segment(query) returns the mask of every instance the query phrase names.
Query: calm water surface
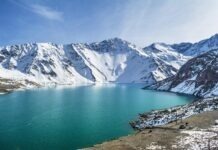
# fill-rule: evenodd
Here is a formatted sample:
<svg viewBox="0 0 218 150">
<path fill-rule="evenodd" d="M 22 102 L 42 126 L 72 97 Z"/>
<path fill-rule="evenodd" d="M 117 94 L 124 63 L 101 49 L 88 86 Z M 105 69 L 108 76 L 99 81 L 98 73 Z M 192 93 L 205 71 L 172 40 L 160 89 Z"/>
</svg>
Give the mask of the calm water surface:
<svg viewBox="0 0 218 150">
<path fill-rule="evenodd" d="M 143 86 L 141 85 L 95 85 L 91 86 L 86 86 L 67 88 L 57 88 L 30 90 L 13 92 L 13 93 L 5 95 L 0 95 L 0 149 L 5 150 L 36 150 L 43 149 L 50 150 L 60 149 L 71 150 L 88 146 L 132 133 L 133 131 L 129 125 L 128 122 L 137 118 L 137 114 L 154 109 L 166 108 L 177 105 L 185 104 L 190 102 L 195 98 L 169 93 L 152 91 L 139 89 Z"/>
</svg>

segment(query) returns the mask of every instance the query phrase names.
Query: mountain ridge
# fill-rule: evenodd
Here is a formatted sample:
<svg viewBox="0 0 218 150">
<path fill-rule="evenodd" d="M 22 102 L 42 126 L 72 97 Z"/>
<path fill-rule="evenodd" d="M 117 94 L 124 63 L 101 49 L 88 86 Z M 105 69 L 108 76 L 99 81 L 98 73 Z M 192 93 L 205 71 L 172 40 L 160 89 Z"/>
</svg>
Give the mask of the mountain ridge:
<svg viewBox="0 0 218 150">
<path fill-rule="evenodd" d="M 28 43 L 24 44 L 0 47 L 0 69 L 8 73 L 7 75 L 3 73 L 0 74 L 0 78 L 7 78 L 16 80 L 25 79 L 25 78 L 31 81 L 44 86 L 52 84 L 68 84 L 111 83 L 143 83 L 147 86 L 151 85 L 173 76 L 177 73 L 181 66 L 191 59 L 207 52 L 217 47 L 218 43 L 218 34 L 217 34 L 209 38 L 195 43 L 182 43 L 176 44 L 154 43 L 141 49 L 134 44 L 119 38 L 113 38 L 99 42 L 85 43 L 58 44 L 52 43 Z"/>
<path fill-rule="evenodd" d="M 174 64 L 170 64 L 168 57 L 162 58 L 155 54 L 146 52 L 142 49 L 137 47 L 133 44 L 118 38 L 106 40 L 101 42 L 97 42 L 89 44 L 85 43 L 74 44 L 74 43 L 65 45 L 50 43 L 32 43 L 17 45 L 7 46 L 0 49 L 0 64 L 1 68 L 13 71 L 17 71 L 26 75 L 30 76 L 35 79 L 35 81 L 45 85 L 50 83 L 61 84 L 92 83 L 98 82 L 103 83 L 111 82 L 122 83 L 138 83 L 152 84 L 167 77 L 175 74 L 181 64 L 183 64 L 189 58 L 184 56 L 182 60 L 175 61 Z M 165 54 L 170 57 L 171 54 Z"/>
</svg>

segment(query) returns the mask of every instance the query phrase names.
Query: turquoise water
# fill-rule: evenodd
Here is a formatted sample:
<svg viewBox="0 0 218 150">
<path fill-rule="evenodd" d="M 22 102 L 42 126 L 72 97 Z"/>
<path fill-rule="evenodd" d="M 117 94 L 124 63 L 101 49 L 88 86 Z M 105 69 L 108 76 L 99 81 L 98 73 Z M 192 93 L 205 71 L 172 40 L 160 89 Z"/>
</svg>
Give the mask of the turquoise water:
<svg viewBox="0 0 218 150">
<path fill-rule="evenodd" d="M 169 107 L 189 103 L 194 98 L 170 93 L 152 91 L 139 89 L 143 86 L 141 85 L 108 85 L 94 86 L 86 86 L 67 88 L 57 88 L 30 90 L 13 92 L 9 94 L 0 96 L 0 149 L 5 150 L 11 149 L 18 150 L 36 150 L 43 149 L 50 150 L 60 149 L 71 150 L 88 146 L 132 133 L 133 131 L 129 125 L 128 122 L 137 118 L 137 114 L 154 109 L 166 108 Z"/>
</svg>

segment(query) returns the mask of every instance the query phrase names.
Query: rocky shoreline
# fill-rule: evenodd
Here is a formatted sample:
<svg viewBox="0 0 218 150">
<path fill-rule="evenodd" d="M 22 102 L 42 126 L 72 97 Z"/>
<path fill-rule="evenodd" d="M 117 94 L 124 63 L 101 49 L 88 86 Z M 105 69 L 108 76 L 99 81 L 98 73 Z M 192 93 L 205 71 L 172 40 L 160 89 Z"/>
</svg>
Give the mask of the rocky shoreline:
<svg viewBox="0 0 218 150">
<path fill-rule="evenodd" d="M 167 109 L 151 111 L 152 112 L 140 114 L 138 119 L 135 121 L 130 122 L 130 124 L 134 129 L 139 130 L 160 126 L 173 122 L 178 122 L 178 121 L 182 122 L 182 120 L 189 117 L 193 115 L 199 114 L 203 112 L 210 111 L 218 110 L 218 97 L 215 97 L 211 98 L 206 98 L 198 100 L 186 105 L 174 107 Z"/>
<path fill-rule="evenodd" d="M 169 123 L 165 125 L 149 128 L 145 128 L 130 135 L 122 137 L 116 140 L 104 142 L 105 143 L 95 145 L 89 148 L 84 148 L 87 150 L 109 150 L 113 149 L 120 150 L 136 150 L 140 149 L 151 150 L 166 150 L 170 149 L 175 150 L 185 150 L 183 149 L 192 150 L 196 150 L 200 149 L 205 150 L 211 149 L 212 150 L 218 150 L 218 109 L 213 111 L 207 111 L 197 114 L 191 116 L 185 119 L 181 123 L 181 121 Z M 181 128 L 182 125 L 185 128 Z"/>
<path fill-rule="evenodd" d="M 36 83 L 25 79 L 16 81 L 10 79 L 2 78 L 0 76 L 0 94 L 5 94 L 15 91 L 13 90 L 25 89 L 32 88 L 41 87 L 40 85 Z"/>
<path fill-rule="evenodd" d="M 97 144 L 90 148 L 85 148 L 88 150 L 97 150 L 101 149 L 108 150 L 113 149 L 122 150 L 127 149 L 131 150 L 142 149 L 182 149 L 206 149 L 218 149 L 218 97 L 214 97 L 212 98 L 204 98 L 196 100 L 189 104 L 181 106 L 173 107 L 168 109 L 158 110 L 152 111 L 148 113 L 139 114 L 139 118 L 135 121 L 130 122 L 130 124 L 136 131 L 136 133 L 128 136 L 122 137 L 116 140 L 105 142 L 101 144 Z"/>
</svg>

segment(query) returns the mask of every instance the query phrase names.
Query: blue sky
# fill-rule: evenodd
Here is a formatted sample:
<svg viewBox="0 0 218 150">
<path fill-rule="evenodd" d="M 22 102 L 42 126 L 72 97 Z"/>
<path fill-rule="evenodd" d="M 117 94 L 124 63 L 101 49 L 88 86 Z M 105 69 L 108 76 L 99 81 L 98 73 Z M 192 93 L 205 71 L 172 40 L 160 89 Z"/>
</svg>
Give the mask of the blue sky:
<svg viewBox="0 0 218 150">
<path fill-rule="evenodd" d="M 100 41 L 108 38 L 119 37 L 134 43 L 140 46 L 145 46 L 154 42 L 162 42 L 171 43 L 187 41 L 194 42 L 210 36 L 218 32 L 218 0 L 1 0 L 0 5 L 0 45 L 16 44 L 30 42 L 48 42 L 63 43 L 86 42 Z"/>
</svg>

